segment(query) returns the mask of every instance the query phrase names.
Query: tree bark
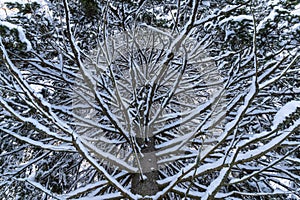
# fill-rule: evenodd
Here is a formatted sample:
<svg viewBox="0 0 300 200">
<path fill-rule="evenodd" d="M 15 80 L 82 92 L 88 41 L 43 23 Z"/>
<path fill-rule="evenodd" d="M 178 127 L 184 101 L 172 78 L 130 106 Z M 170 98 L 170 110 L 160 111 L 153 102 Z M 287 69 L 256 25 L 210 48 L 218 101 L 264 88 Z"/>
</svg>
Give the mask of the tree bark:
<svg viewBox="0 0 300 200">
<path fill-rule="evenodd" d="M 158 169 L 157 160 L 155 153 L 155 141 L 153 136 L 146 141 L 142 138 L 137 138 L 137 142 L 140 147 L 141 147 L 141 151 L 143 155 L 139 155 L 138 160 L 139 158 L 140 165 L 142 169 L 142 173 L 137 173 L 133 174 L 132 183 L 132 192 L 136 194 L 140 194 L 142 196 L 146 196 L 155 195 L 159 190 L 158 184 L 157 181 L 159 177 Z"/>
</svg>

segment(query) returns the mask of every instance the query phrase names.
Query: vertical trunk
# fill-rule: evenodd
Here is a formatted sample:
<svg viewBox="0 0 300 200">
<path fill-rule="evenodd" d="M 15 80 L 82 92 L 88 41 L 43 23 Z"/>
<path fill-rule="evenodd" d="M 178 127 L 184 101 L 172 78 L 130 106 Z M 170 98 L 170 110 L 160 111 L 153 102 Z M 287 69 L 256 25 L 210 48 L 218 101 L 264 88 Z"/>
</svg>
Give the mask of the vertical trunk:
<svg viewBox="0 0 300 200">
<path fill-rule="evenodd" d="M 139 160 L 141 167 L 143 171 L 143 175 L 139 173 L 133 174 L 132 183 L 132 192 L 136 194 L 139 194 L 143 196 L 152 195 L 156 194 L 159 190 L 159 189 L 158 185 L 156 181 L 158 180 L 159 176 L 158 170 L 157 159 L 155 155 L 155 148 L 154 137 L 150 137 L 148 142 L 146 142 L 141 138 L 137 138 L 137 142 L 140 147 L 142 147 L 141 152 L 143 153 L 143 157 L 139 155 Z M 141 176 L 144 175 L 143 177 Z"/>
</svg>

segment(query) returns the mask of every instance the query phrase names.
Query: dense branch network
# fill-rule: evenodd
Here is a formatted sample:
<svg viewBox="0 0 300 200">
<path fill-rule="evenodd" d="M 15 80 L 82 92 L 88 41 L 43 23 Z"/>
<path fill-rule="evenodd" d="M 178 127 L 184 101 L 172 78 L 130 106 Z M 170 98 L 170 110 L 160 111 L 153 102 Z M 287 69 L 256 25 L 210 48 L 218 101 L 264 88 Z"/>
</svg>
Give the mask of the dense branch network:
<svg viewBox="0 0 300 200">
<path fill-rule="evenodd" d="M 247 198 L 251 199 L 275 197 L 299 198 L 299 129 L 300 124 L 299 81 L 299 40 L 295 36 L 299 31 L 299 5 L 289 4 L 280 5 L 259 1 L 227 4 L 216 1 L 134 1 L 99 4 L 101 21 L 92 20 L 90 15 L 85 23 L 78 20 L 80 13 L 75 11 L 76 2 L 65 0 L 61 3 L 54 1 L 48 7 L 59 5 L 55 13 L 50 17 L 53 21 L 33 15 L 31 19 L 39 22 L 35 30 L 28 26 L 28 17 L 21 18 L 22 24 L 8 18 L 6 23 L 0 22 L 0 31 L 4 31 L 0 39 L 1 56 L 0 73 L 0 134 L 1 138 L 0 165 L 0 196 L 11 198 L 15 196 L 66 199 L 88 198 L 109 199 L 145 199 L 202 199 Z M 52 38 L 44 32 L 46 22 L 51 24 Z M 86 44 L 87 38 L 85 34 L 90 34 L 91 45 Z M 263 6 L 269 6 L 266 13 L 261 13 Z M 281 26 L 286 18 L 289 26 Z M 16 30 L 10 37 L 6 31 Z M 12 46 L 10 39 L 19 42 Z"/>
</svg>

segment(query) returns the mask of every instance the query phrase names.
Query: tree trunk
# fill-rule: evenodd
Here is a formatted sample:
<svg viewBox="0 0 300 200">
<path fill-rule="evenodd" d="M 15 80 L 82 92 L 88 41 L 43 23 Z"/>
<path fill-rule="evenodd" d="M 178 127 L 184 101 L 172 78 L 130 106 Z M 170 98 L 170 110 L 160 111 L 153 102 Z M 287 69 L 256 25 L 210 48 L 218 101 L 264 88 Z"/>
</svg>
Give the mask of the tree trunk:
<svg viewBox="0 0 300 200">
<path fill-rule="evenodd" d="M 132 183 L 132 192 L 136 194 L 139 194 L 143 196 L 154 195 L 160 190 L 156 181 L 158 180 L 159 176 L 158 170 L 157 159 L 155 155 L 155 148 L 154 137 L 151 137 L 146 143 L 143 138 L 137 138 L 137 142 L 140 147 L 141 147 L 141 151 L 143 154 L 143 156 L 139 155 L 139 160 L 142 170 L 142 174 L 140 173 L 133 174 Z"/>
</svg>

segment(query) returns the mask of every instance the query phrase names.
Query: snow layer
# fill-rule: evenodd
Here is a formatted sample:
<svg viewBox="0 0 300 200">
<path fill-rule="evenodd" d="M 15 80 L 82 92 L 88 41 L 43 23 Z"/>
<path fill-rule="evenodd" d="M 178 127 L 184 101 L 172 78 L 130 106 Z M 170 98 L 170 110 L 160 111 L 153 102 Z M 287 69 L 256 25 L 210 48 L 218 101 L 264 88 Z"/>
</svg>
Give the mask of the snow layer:
<svg viewBox="0 0 300 200">
<path fill-rule="evenodd" d="M 21 27 L 17 25 L 13 24 L 9 22 L 4 21 L 0 21 L 0 26 L 4 26 L 11 30 L 14 29 L 16 29 L 18 32 L 18 36 L 21 42 L 26 43 L 27 47 L 26 51 L 30 51 L 32 48 L 32 46 L 29 40 L 26 38 L 24 29 Z"/>
<path fill-rule="evenodd" d="M 277 128 L 278 125 L 284 121 L 286 117 L 287 117 L 291 114 L 295 112 L 297 108 L 300 108 L 300 101 L 291 101 L 284 105 L 276 114 L 273 121 L 273 125 L 272 128 L 273 130 Z"/>
</svg>

